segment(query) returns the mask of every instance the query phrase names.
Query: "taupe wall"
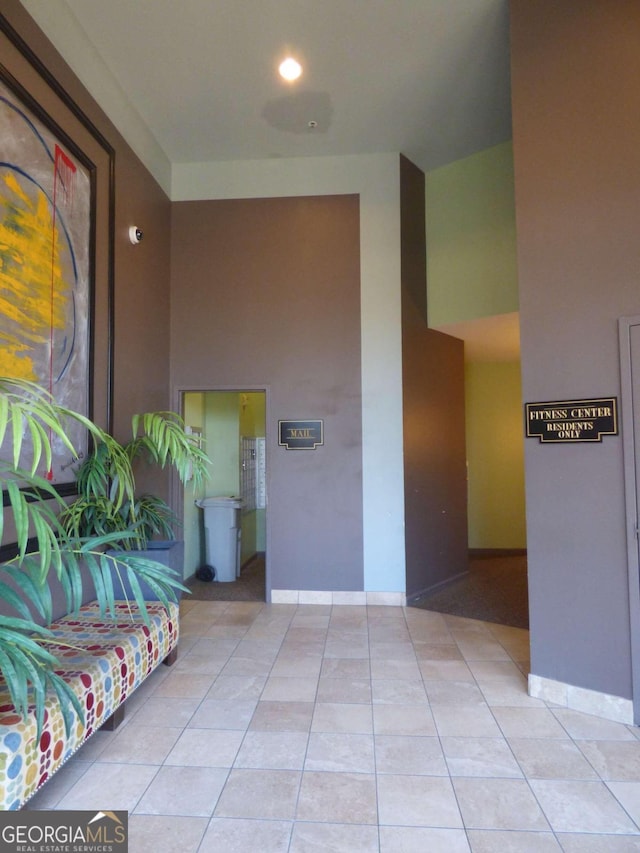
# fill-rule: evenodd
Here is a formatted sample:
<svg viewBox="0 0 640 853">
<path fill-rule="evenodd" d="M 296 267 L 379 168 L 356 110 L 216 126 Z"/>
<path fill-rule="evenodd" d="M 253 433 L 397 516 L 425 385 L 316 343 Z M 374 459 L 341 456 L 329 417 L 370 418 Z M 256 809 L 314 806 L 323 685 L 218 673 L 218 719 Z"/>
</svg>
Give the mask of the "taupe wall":
<svg viewBox="0 0 640 853">
<path fill-rule="evenodd" d="M 112 413 L 116 436 L 129 434 L 131 416 L 135 411 L 169 408 L 169 260 L 170 202 L 111 123 L 16 0 L 4 0 L 1 11 L 8 21 L 95 126 L 114 152 L 115 213 L 114 228 L 114 293 L 115 321 Z M 98 341 L 99 368 L 96 372 L 97 418 L 102 421 L 106 405 L 107 390 L 106 337 Z M 101 195 L 100 222 L 101 238 L 99 263 L 107 248 L 104 236 L 108 215 Z M 128 240 L 128 229 L 134 223 L 145 230 L 144 242 L 135 248 Z M 43 97 L 38 97 L 46 111 L 55 112 L 58 108 L 55 96 L 42 87 Z M 97 321 L 100 331 L 108 329 L 106 301 L 100 300 Z M 101 157 L 99 179 L 101 184 L 108 183 L 108 170 L 98 149 L 93 150 Z M 160 476 L 152 486 L 157 490 L 167 490 L 166 477 Z M 102 273 L 98 286 L 99 293 L 107 293 L 108 283 Z M 143 476 L 141 486 L 147 486 Z M 6 53 L 2 62 L 9 61 Z"/>
<path fill-rule="evenodd" d="M 513 121 L 524 401 L 532 402 L 619 395 L 618 316 L 640 313 L 640 50 L 640 4 L 635 0 L 585 0 L 579 3 L 559 3 L 554 0 L 511 0 Z M 629 698 L 631 694 L 630 638 L 622 443 L 621 437 L 608 437 L 600 444 L 545 446 L 530 438 L 525 441 L 527 525 L 530 592 L 532 671 L 537 675 Z"/>
<path fill-rule="evenodd" d="M 403 226 L 401 245 L 404 472 L 405 514 L 406 590 L 408 596 L 439 586 L 468 570 L 467 547 L 464 375 L 464 349 L 462 341 L 427 328 L 426 305 L 425 175 L 405 158 L 401 158 L 401 218 Z"/>
<path fill-rule="evenodd" d="M 267 389 L 268 555 L 273 589 L 363 590 L 362 505 L 362 447 L 360 370 L 359 207 L 357 196 L 325 196 L 321 197 L 212 201 L 174 203 L 172 217 L 172 384 L 175 391 L 210 389 Z M 313 451 L 289 451 L 278 446 L 278 419 L 323 418 L 326 444 Z"/>
</svg>

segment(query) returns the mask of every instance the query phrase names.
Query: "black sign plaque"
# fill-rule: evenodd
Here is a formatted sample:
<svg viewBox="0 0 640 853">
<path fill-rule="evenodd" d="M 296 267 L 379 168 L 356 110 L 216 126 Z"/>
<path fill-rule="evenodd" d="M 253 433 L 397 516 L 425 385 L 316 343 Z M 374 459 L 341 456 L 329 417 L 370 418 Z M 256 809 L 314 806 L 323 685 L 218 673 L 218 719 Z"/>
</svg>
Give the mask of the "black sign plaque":
<svg viewBox="0 0 640 853">
<path fill-rule="evenodd" d="M 604 435 L 618 435 L 617 398 L 598 398 L 596 399 L 561 401 L 525 404 L 526 437 L 538 437 L 540 443 L 601 442 Z"/>
<path fill-rule="evenodd" d="M 313 450 L 324 444 L 323 425 L 323 420 L 279 420 L 279 445 L 285 447 L 289 450 Z"/>
</svg>

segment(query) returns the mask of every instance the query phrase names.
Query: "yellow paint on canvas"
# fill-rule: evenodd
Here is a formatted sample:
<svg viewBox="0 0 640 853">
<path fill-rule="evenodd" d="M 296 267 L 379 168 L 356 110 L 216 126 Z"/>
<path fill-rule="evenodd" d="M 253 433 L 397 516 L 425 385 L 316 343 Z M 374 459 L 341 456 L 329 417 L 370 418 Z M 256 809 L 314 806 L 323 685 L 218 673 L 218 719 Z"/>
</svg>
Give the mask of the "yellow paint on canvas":
<svg viewBox="0 0 640 853">
<path fill-rule="evenodd" d="M 27 193 L 13 173 L 7 173 L 0 184 L 0 202 L 5 214 L 0 224 L 0 315 L 2 319 L 0 330 L 0 374 L 39 381 L 44 377 L 37 374 L 48 361 L 49 344 L 53 331 L 64 329 L 70 285 L 63 277 L 61 261 L 61 243 L 59 227 L 54 230 L 51 207 L 45 195 L 34 187 L 33 194 Z M 52 253 L 52 234 L 54 243 Z"/>
</svg>

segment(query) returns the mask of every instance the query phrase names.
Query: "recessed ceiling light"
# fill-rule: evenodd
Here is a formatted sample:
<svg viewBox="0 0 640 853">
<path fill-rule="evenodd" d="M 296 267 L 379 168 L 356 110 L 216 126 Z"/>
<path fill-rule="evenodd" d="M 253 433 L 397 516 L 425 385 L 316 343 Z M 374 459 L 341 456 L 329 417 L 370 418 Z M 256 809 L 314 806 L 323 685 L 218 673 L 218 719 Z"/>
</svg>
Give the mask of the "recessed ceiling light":
<svg viewBox="0 0 640 853">
<path fill-rule="evenodd" d="M 291 57 L 287 57 L 279 66 L 279 73 L 286 81 L 293 81 L 299 78 L 302 72 L 302 68 L 299 62 Z"/>
</svg>

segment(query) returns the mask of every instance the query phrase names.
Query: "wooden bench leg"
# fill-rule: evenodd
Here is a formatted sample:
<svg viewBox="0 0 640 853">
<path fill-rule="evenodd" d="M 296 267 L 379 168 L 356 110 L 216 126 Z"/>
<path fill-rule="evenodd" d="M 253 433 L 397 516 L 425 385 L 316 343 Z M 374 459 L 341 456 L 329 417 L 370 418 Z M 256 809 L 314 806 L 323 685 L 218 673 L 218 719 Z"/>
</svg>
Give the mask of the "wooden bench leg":
<svg viewBox="0 0 640 853">
<path fill-rule="evenodd" d="M 175 648 L 167 655 L 163 661 L 163 664 L 167 666 L 172 666 L 176 661 L 178 656 L 178 652 L 177 647 L 173 647 Z"/>
<path fill-rule="evenodd" d="M 124 721 L 125 713 L 125 704 L 122 703 L 104 723 L 100 726 L 100 730 L 113 731 Z"/>
</svg>

